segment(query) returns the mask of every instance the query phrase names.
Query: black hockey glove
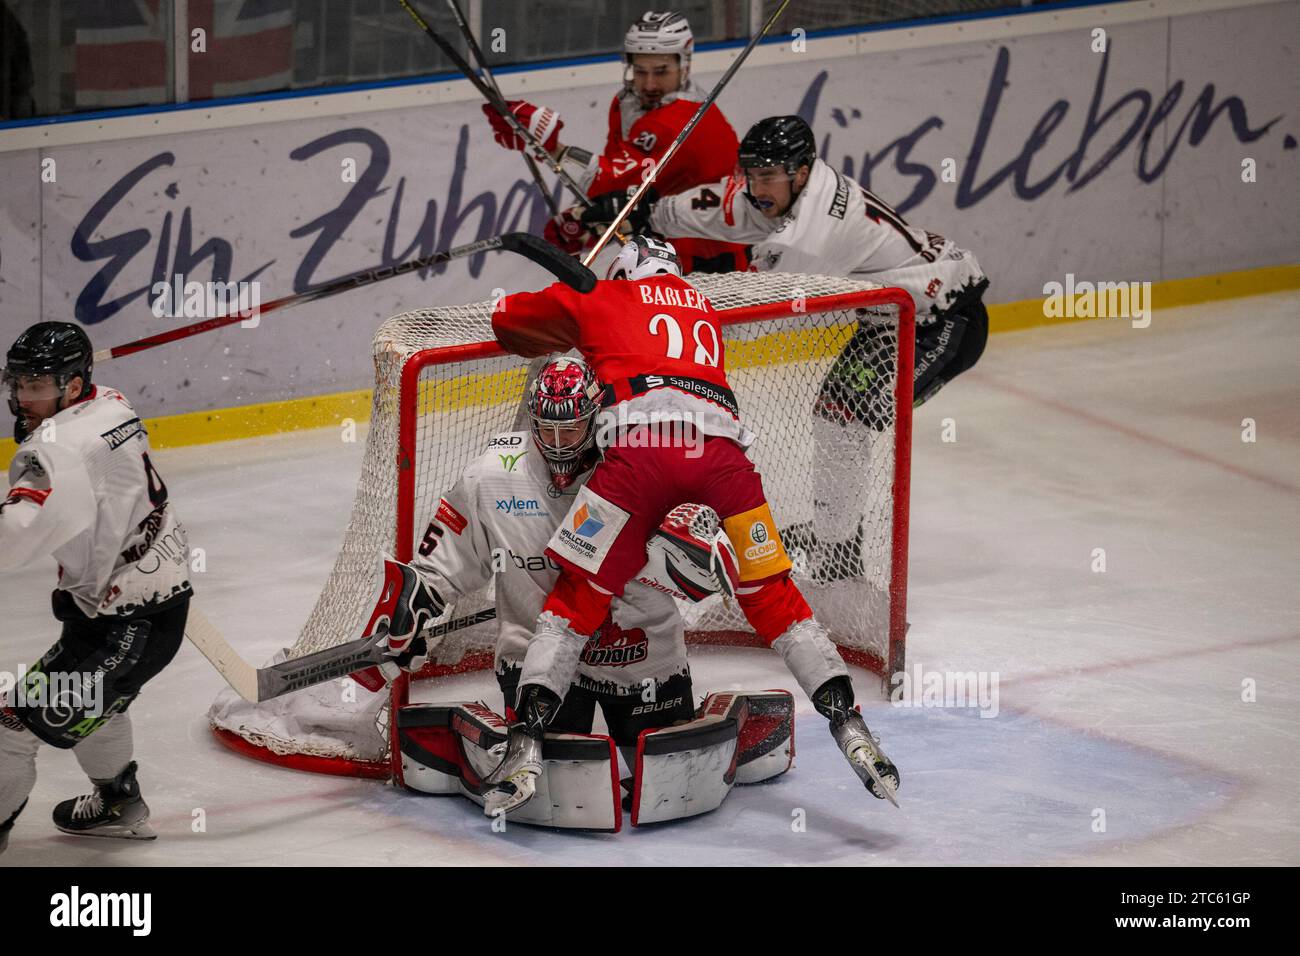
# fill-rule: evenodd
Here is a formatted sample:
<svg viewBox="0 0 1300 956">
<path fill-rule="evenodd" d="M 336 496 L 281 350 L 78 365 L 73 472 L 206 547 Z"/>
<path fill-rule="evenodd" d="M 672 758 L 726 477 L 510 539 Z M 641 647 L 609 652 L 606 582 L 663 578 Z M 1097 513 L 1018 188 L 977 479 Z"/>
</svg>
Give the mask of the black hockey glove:
<svg viewBox="0 0 1300 956">
<path fill-rule="evenodd" d="M 581 213 L 581 222 L 595 230 L 603 230 L 613 221 L 634 192 L 635 188 L 629 188 L 626 193 L 621 190 L 615 190 L 592 198 L 592 205 Z M 625 224 L 635 234 L 646 234 L 651 232 L 649 223 L 653 205 L 658 199 L 656 191 L 651 187 L 625 219 Z"/>
</svg>

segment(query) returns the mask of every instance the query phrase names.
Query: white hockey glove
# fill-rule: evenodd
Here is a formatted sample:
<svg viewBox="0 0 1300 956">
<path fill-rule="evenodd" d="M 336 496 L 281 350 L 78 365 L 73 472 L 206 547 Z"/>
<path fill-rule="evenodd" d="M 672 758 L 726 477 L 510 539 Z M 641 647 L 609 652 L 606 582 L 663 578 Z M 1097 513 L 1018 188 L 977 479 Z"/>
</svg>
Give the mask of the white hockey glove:
<svg viewBox="0 0 1300 956">
<path fill-rule="evenodd" d="M 648 564 L 638 578 L 672 592 L 675 596 L 697 603 L 719 592 L 726 599 L 732 599 L 739 584 L 739 561 L 733 546 L 721 528 L 721 523 L 715 511 L 707 506 L 695 504 L 683 504 L 672 510 L 647 542 Z"/>
<path fill-rule="evenodd" d="M 424 583 L 414 568 L 391 559 L 382 558 L 382 576 L 374 601 L 374 608 L 363 631 L 363 637 L 385 632 L 388 653 L 400 668 L 414 672 L 422 667 L 432 649 L 418 633 L 444 613 L 445 603 L 436 590 Z"/>
</svg>

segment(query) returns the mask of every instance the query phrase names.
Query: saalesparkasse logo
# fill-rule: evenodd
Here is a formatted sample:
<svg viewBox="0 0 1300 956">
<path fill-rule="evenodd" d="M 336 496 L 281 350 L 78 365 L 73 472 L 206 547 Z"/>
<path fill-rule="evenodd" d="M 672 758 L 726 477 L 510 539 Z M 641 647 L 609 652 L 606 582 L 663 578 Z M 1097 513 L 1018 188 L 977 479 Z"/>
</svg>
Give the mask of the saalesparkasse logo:
<svg viewBox="0 0 1300 956">
<path fill-rule="evenodd" d="M 590 538 L 597 534 L 604 526 L 604 522 L 584 503 L 575 514 L 573 522 L 574 532 L 580 536 Z"/>
</svg>

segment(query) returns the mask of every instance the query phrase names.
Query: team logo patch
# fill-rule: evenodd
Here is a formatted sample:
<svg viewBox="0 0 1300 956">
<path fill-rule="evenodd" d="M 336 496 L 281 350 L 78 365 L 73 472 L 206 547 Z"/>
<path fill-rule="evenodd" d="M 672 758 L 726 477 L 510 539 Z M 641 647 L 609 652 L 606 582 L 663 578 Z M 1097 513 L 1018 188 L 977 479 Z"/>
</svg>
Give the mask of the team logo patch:
<svg viewBox="0 0 1300 956">
<path fill-rule="evenodd" d="M 605 621 L 585 646 L 581 654 L 580 662 L 589 666 L 599 666 L 622 667 L 645 660 L 648 655 L 648 639 L 643 628 L 624 629 L 608 616 Z"/>
</svg>

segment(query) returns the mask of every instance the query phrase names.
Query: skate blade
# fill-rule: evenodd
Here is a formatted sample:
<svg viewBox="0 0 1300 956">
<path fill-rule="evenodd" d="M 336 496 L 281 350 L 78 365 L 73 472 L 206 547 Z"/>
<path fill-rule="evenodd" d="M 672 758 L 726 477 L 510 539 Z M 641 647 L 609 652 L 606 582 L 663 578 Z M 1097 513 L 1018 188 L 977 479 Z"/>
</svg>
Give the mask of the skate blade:
<svg viewBox="0 0 1300 956">
<path fill-rule="evenodd" d="M 156 840 L 158 834 L 150 827 L 146 825 L 139 825 L 132 827 L 101 828 L 94 830 L 73 830 L 60 827 L 56 823 L 56 828 L 62 833 L 68 835 L 101 839 L 117 839 L 147 841 Z"/>
<path fill-rule="evenodd" d="M 897 808 L 901 808 L 895 796 L 894 788 L 890 786 L 880 775 L 874 767 L 874 761 L 869 762 L 858 761 L 858 765 L 865 771 L 875 784 L 878 790 L 885 795 L 886 799 Z"/>
</svg>

